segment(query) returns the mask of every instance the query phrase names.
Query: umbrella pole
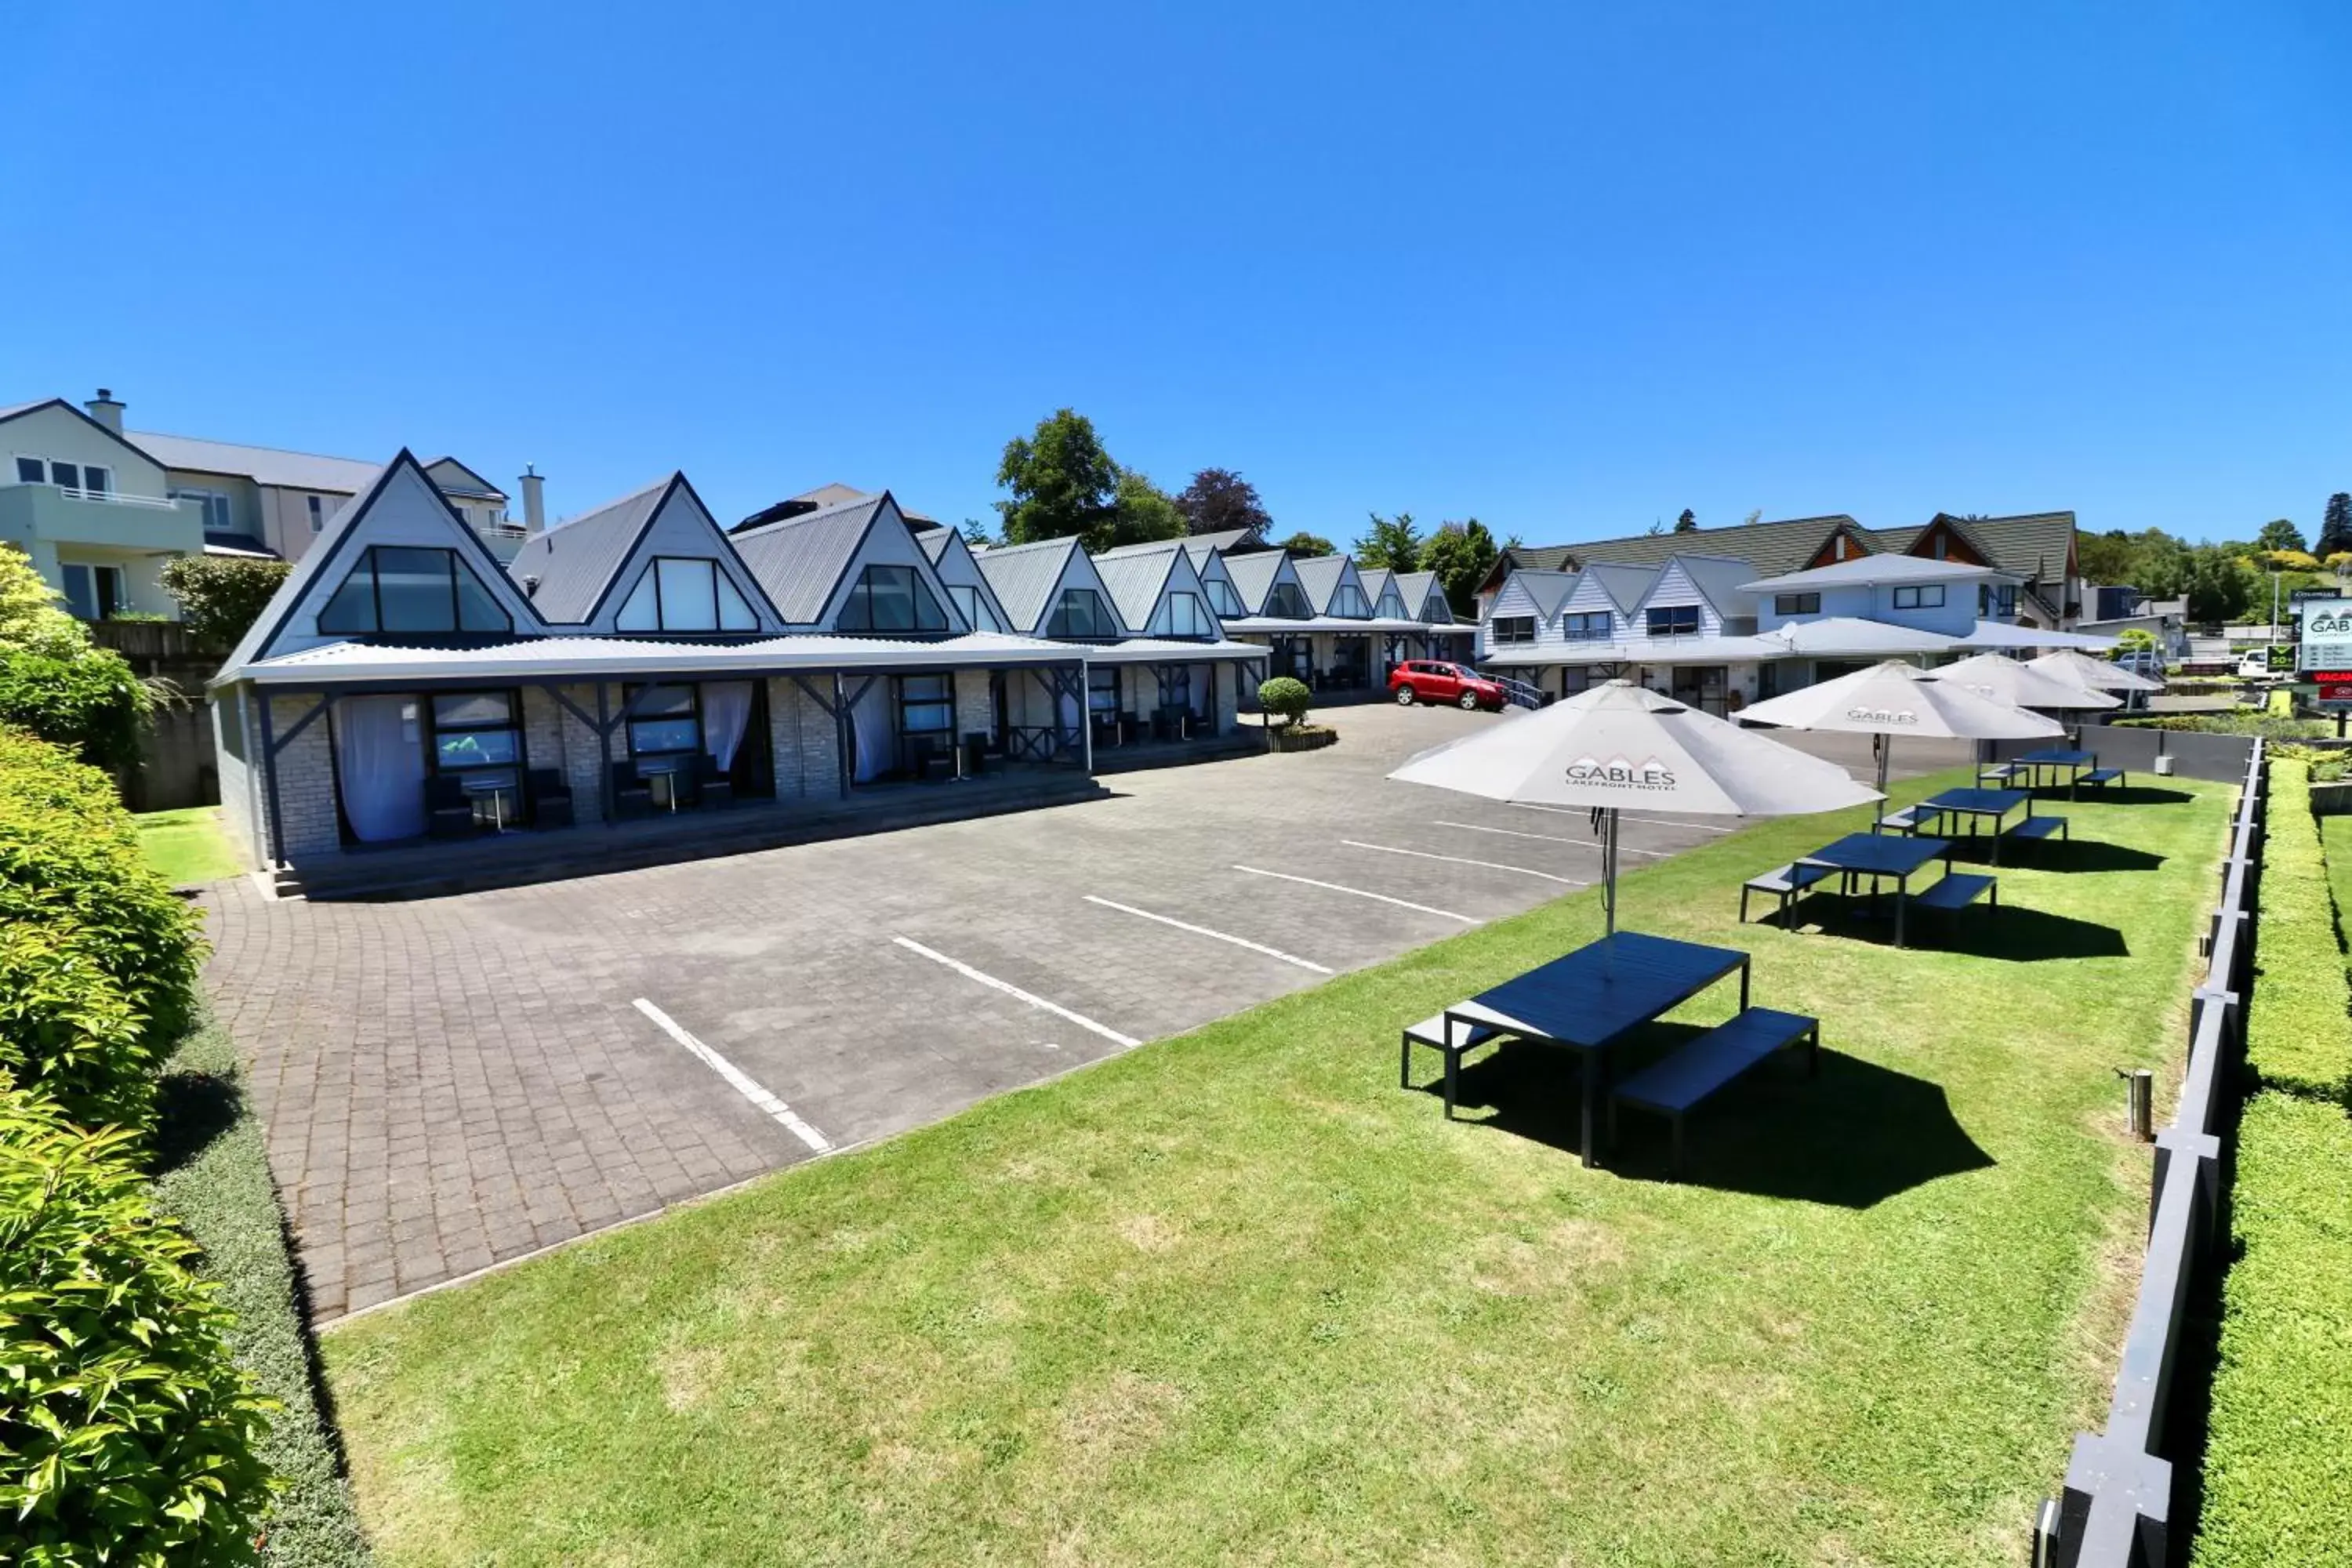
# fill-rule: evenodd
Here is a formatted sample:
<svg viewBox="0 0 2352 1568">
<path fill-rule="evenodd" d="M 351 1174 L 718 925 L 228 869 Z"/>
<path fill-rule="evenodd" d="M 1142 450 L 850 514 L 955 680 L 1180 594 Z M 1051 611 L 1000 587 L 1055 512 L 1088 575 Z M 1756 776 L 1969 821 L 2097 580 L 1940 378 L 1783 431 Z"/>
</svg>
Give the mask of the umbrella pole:
<svg viewBox="0 0 2352 1568">
<path fill-rule="evenodd" d="M 1891 745 L 1891 735 L 1877 736 L 1877 768 L 1876 785 L 1880 797 L 1876 805 L 1876 821 L 1883 822 L 1885 809 Z"/>
<path fill-rule="evenodd" d="M 1612 807 L 1608 810 L 1604 820 L 1603 861 L 1605 923 L 1607 935 L 1613 936 L 1615 929 L 1619 815 L 1617 809 Z"/>
</svg>

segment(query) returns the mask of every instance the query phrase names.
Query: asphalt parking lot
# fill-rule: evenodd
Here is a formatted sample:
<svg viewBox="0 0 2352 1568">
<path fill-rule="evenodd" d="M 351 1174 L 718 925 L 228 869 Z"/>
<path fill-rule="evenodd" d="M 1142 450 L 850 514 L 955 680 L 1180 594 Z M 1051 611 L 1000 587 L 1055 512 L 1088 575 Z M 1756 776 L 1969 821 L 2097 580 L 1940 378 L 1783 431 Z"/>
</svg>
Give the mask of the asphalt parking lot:
<svg viewBox="0 0 2352 1568">
<path fill-rule="evenodd" d="M 933 1121 L 982 1098 L 1212 1019 L 1573 890 L 1598 873 L 1585 818 L 1396 785 L 1382 775 L 1408 754 L 1496 720 L 1446 710 L 1336 710 L 1339 747 L 1115 776 L 1110 800 L 520 889 L 398 904 L 272 903 L 242 881 L 207 894 L 216 950 L 207 974 L 219 1014 L 245 1052 L 320 1321 L 329 1321 L 781 1167 Z M 1629 816 L 1620 842 L 1629 861 L 1677 852 L 1736 825 Z M 1791 739 L 1867 773 L 1866 739 L 1799 736 Z M 1924 743 L 1896 753 L 1914 771 L 1964 760 Z"/>
</svg>

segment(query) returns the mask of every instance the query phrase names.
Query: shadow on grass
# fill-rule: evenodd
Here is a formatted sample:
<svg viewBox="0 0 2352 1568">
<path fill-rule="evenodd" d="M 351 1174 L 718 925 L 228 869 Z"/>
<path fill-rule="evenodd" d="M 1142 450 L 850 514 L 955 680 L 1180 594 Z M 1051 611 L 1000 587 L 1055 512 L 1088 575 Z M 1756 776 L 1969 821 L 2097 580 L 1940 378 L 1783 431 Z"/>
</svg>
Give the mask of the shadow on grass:
<svg viewBox="0 0 2352 1568">
<path fill-rule="evenodd" d="M 2102 789 L 2085 790 L 2074 797 L 2070 804 L 2107 804 L 2135 805 L 2172 805 L 2186 803 L 2196 798 L 2191 793 L 2166 787 L 2137 785 L 2109 785 Z M 2038 800 L 2070 805 L 2067 792 L 2062 787 L 2036 792 Z"/>
<path fill-rule="evenodd" d="M 1940 1085 L 1825 1048 L 1816 1079 L 1805 1075 L 1802 1050 L 1787 1050 L 1717 1092 L 1686 1118 L 1685 1169 L 1670 1173 L 1671 1128 L 1666 1119 L 1630 1109 L 1621 1113 L 1619 1142 L 1608 1145 L 1606 1107 L 1600 1108 L 1603 1165 L 1620 1175 L 1862 1210 L 1941 1177 L 1990 1167 L 1995 1162 L 1958 1124 Z M 1496 1131 L 1574 1152 L 1580 1140 L 1580 1060 L 1570 1052 L 1512 1041 L 1461 1069 L 1459 1114 Z M 1656 1058 L 1701 1032 L 1688 1026 L 1652 1026 L 1612 1057 L 1621 1077 Z"/>
<path fill-rule="evenodd" d="M 1959 911 L 1912 908 L 1906 913 L 1905 936 L 1907 948 L 2022 963 L 2079 958 L 2129 956 L 2123 933 L 2116 927 L 2005 902 L 1996 908 L 1982 900 Z M 1798 909 L 1798 926 L 1834 936 L 1891 947 L 1894 942 L 1893 893 L 1879 899 L 1875 910 L 1869 897 L 1815 891 Z"/>
<path fill-rule="evenodd" d="M 243 1093 L 236 1081 L 204 1071 L 173 1069 L 158 1079 L 152 1171 L 158 1177 L 173 1173 L 198 1158 L 236 1124 L 244 1108 Z"/>
<path fill-rule="evenodd" d="M 2126 845 L 2094 839 L 2076 840 L 2065 839 L 2020 847 L 2019 862 L 2033 868 L 2069 873 L 2156 870 L 2167 863 L 2164 856 Z"/>
</svg>

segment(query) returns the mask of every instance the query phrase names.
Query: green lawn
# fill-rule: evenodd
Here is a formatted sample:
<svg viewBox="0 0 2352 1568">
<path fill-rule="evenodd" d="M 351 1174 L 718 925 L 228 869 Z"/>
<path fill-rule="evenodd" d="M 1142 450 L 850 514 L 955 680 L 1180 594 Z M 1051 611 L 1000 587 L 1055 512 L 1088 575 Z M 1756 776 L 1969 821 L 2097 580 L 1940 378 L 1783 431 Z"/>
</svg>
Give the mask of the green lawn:
<svg viewBox="0 0 2352 1568">
<path fill-rule="evenodd" d="M 2059 1482 L 2073 1433 L 2105 1409 L 2142 1222 L 2148 1155 L 2122 1136 L 2117 1066 L 2162 1066 L 2177 1056 L 2199 922 L 2214 894 L 2226 792 L 2188 784 L 2076 808 L 2072 870 L 2002 870 L 2000 916 L 1976 911 L 1942 951 L 1733 923 L 1737 882 L 1865 817 L 1770 823 L 1631 875 L 1622 900 L 1629 927 L 1752 948 L 1759 1003 L 1819 1013 L 1829 1049 L 1819 1081 L 1768 1071 L 1696 1122 L 1687 1180 L 1662 1180 L 1662 1131 L 1632 1124 L 1616 1169 L 1585 1172 L 1563 1147 L 1572 1064 L 1527 1049 L 1465 1072 L 1466 1103 L 1511 1107 L 1498 1124 L 1445 1123 L 1434 1097 L 1397 1088 L 1396 1026 L 1596 935 L 1596 899 L 1585 892 L 962 1114 L 944 1123 L 333 1330 L 324 1347 L 365 1518 L 388 1563 L 1138 1563 L 2015 1564 L 2034 1501 Z M 1683 1016 L 1711 1022 L 1731 1008 L 1727 986 Z"/>
<path fill-rule="evenodd" d="M 176 887 L 216 881 L 236 875 L 240 868 L 220 823 L 220 808 L 215 805 L 140 814 L 135 816 L 142 848 L 150 864 Z"/>
</svg>

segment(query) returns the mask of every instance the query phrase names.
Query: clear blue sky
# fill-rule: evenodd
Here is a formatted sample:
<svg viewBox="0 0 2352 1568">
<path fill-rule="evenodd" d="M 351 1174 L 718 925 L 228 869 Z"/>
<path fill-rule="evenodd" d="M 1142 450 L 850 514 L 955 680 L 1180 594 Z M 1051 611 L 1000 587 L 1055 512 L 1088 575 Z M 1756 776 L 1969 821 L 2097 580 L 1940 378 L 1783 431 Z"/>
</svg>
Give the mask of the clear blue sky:
<svg viewBox="0 0 2352 1568">
<path fill-rule="evenodd" d="M 1847 510 L 1877 526 L 1951 511 L 2074 508 L 2084 524 L 2228 536 L 2284 514 L 2314 530 L 2327 492 L 2352 488 L 2352 5 L 2308 3 L 1426 6 L 1090 5 L 260 5 L 14 0 L 1 71 L 0 402 L 114 387 L 138 426 L 362 457 L 451 450 L 503 483 L 535 461 L 566 515 L 682 466 L 724 520 L 826 479 L 894 489 L 913 510 L 987 518 L 1002 444 L 1062 404 L 1092 416 L 1116 458 L 1174 489 L 1201 465 L 1240 468 L 1282 525 L 1351 540 L 1370 509 L 1480 519 L 1534 542 L 1638 530 L 1688 505 L 1706 522 Z"/>
</svg>

